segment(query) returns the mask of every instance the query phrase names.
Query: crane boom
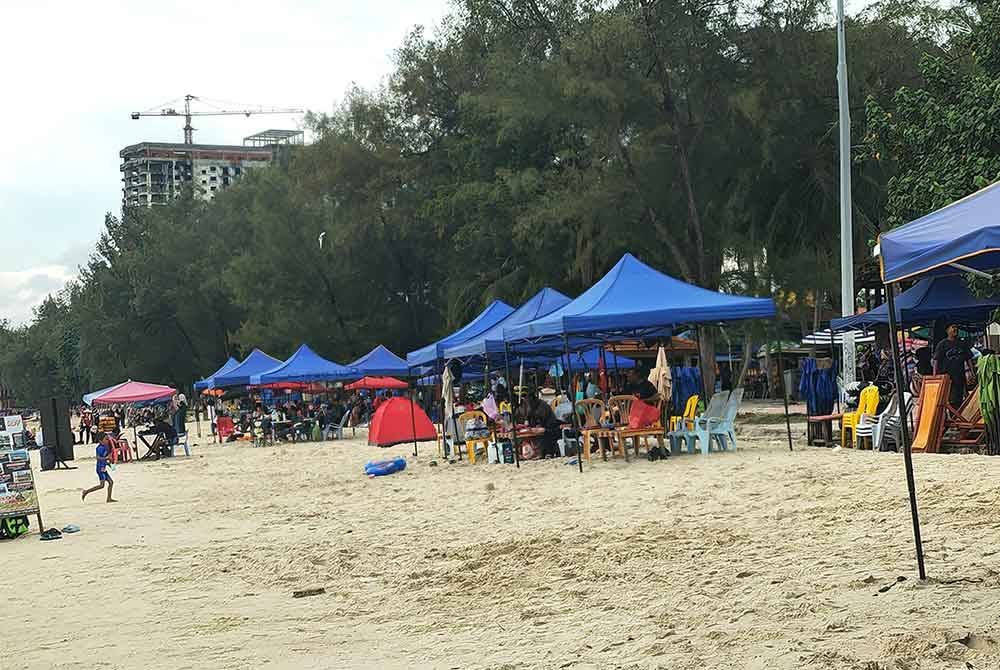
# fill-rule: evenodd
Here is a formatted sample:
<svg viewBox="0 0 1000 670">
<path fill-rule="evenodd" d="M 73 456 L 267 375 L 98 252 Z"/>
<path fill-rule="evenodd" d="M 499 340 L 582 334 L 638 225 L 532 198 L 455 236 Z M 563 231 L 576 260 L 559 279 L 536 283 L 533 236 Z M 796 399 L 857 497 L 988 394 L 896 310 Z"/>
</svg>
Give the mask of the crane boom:
<svg viewBox="0 0 1000 670">
<path fill-rule="evenodd" d="M 181 116 L 185 117 L 184 138 L 184 144 L 193 144 L 193 129 L 191 122 L 192 116 L 209 116 L 240 115 L 248 117 L 255 114 L 294 114 L 303 113 L 303 109 L 291 108 L 259 107 L 255 108 L 238 110 L 230 110 L 220 109 L 212 111 L 191 111 L 191 101 L 200 99 L 196 96 L 187 93 L 184 97 L 184 108 L 182 112 L 172 107 L 164 107 L 158 110 L 149 110 L 142 112 L 131 112 L 131 119 L 137 120 L 143 117 L 177 117 Z"/>
</svg>

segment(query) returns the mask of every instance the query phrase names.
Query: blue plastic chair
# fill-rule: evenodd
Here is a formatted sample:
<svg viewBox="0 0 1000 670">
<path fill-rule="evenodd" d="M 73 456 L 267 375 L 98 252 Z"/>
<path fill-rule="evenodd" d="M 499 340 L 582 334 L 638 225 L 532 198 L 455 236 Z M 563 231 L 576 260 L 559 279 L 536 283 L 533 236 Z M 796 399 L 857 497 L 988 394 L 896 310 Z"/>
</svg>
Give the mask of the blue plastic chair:
<svg viewBox="0 0 1000 670">
<path fill-rule="evenodd" d="M 702 444 L 706 444 L 710 438 L 708 427 L 710 420 L 722 418 L 728 396 L 728 392 L 721 392 L 713 395 L 703 414 L 694 418 L 690 424 L 685 419 L 677 429 L 669 431 L 667 435 L 670 442 L 671 451 L 672 455 L 678 455 L 681 450 L 681 442 L 685 443 L 689 453 L 694 453 L 695 441 L 700 440 Z"/>
</svg>

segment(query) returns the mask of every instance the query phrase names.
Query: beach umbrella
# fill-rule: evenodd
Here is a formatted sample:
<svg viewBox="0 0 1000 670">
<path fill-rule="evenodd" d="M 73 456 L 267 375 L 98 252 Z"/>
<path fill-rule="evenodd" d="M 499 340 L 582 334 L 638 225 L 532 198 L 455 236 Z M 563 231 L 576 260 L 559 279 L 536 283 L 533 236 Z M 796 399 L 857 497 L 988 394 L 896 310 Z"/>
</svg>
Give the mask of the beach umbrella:
<svg viewBox="0 0 1000 670">
<path fill-rule="evenodd" d="M 409 387 L 406 382 L 390 377 L 367 376 L 344 387 L 348 390 L 359 390 L 364 389 L 368 390 L 391 389 L 405 389 Z"/>
</svg>

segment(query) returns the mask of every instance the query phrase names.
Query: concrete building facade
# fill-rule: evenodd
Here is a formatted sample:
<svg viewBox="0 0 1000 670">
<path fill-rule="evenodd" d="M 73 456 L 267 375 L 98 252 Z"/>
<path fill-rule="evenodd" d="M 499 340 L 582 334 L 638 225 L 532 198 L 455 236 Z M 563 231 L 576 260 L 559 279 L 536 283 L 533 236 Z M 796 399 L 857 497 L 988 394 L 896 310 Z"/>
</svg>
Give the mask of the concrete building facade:
<svg viewBox="0 0 1000 670">
<path fill-rule="evenodd" d="M 147 207 L 166 203 L 178 195 L 184 187 L 191 187 L 197 196 L 210 200 L 216 193 L 237 181 L 249 170 L 266 166 L 271 163 L 274 153 L 271 147 L 256 147 L 233 145 L 211 145 L 144 142 L 126 147 L 120 151 L 123 188 L 123 207 Z"/>
</svg>

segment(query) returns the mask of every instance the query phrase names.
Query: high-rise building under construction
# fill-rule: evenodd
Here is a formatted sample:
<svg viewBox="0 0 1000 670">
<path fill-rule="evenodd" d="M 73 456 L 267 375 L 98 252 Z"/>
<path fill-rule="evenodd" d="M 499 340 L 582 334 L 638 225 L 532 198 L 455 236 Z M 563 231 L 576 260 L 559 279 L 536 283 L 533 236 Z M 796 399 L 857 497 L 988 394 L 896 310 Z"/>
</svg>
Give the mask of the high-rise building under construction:
<svg viewBox="0 0 1000 670">
<path fill-rule="evenodd" d="M 123 207 L 145 207 L 167 203 L 186 187 L 191 188 L 196 196 L 211 200 L 218 191 L 234 183 L 251 170 L 269 165 L 286 147 L 303 144 L 303 131 L 270 130 L 244 138 L 244 145 L 220 145 L 144 142 L 126 147 L 120 151 L 123 188 Z"/>
</svg>

